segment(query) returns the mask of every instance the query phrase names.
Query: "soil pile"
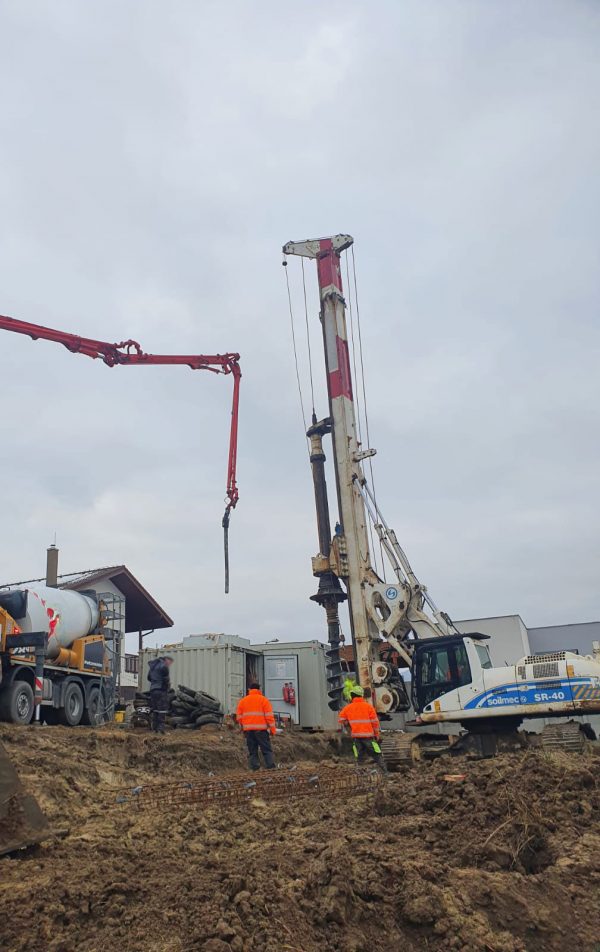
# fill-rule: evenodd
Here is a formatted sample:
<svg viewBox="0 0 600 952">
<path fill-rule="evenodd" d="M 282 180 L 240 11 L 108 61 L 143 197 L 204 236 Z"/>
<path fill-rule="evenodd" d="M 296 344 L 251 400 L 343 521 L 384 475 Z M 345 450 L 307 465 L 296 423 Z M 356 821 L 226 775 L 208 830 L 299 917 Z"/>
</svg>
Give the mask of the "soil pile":
<svg viewBox="0 0 600 952">
<path fill-rule="evenodd" d="M 228 808 L 185 806 L 166 812 L 137 812 L 129 805 L 102 806 L 116 787 L 159 779 L 193 779 L 246 764 L 241 739 L 232 735 L 195 733 L 157 738 L 116 730 L 51 728 L 1 728 L 0 735 L 25 784 L 35 793 L 55 826 L 70 826 L 66 837 L 0 861 L 0 946 L 13 952 L 44 948 L 52 952 L 346 952 L 375 952 L 460 949 L 470 952 L 600 952 L 600 789 L 597 757 L 517 753 L 491 761 L 443 760 L 392 777 L 377 794 L 341 800 L 254 801 Z M 276 738 L 277 756 L 284 765 L 305 759 L 322 760 L 339 754 L 336 741 L 322 737 Z"/>
</svg>

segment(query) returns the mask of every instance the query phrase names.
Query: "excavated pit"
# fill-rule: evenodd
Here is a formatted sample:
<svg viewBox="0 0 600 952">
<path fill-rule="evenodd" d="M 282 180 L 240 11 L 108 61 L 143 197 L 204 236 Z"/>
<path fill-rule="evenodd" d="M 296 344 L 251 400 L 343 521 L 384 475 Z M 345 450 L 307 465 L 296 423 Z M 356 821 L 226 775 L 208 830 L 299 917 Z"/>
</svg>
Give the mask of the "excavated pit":
<svg viewBox="0 0 600 952">
<path fill-rule="evenodd" d="M 242 952 L 406 952 L 453 949 L 486 952 L 600 952 L 600 760 L 594 751 L 579 755 L 520 752 L 485 761 L 442 759 L 391 777 L 379 792 L 338 800 L 334 797 L 269 803 L 257 798 L 240 805 L 186 805 L 166 810 L 143 810 L 116 803 L 116 789 L 158 781 L 195 780 L 239 770 L 246 764 L 242 738 L 226 731 L 175 732 L 162 738 L 122 729 L 17 728 L 1 725 L 0 736 L 27 789 L 34 794 L 60 837 L 0 860 L 0 948 L 12 952 Z M 331 761 L 340 755 L 337 737 L 299 735 L 276 738 L 277 758 L 284 770 L 294 763 Z"/>
</svg>

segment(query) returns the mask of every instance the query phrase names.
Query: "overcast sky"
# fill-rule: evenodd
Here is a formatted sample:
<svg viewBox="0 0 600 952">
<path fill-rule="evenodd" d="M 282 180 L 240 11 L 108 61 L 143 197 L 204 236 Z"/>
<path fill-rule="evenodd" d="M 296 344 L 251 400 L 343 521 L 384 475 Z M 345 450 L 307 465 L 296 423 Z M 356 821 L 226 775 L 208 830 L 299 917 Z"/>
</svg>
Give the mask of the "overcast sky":
<svg viewBox="0 0 600 952">
<path fill-rule="evenodd" d="M 324 613 L 307 599 L 316 590 L 309 560 L 317 551 L 312 485 L 296 389 L 281 247 L 287 240 L 350 232 L 355 245 L 372 445 L 378 449 L 375 471 L 379 504 L 438 604 L 456 618 L 519 612 L 529 626 L 600 618 L 600 359 L 599 284 L 600 194 L 600 6 L 596 0 L 404 0 L 286 4 L 270 2 L 0 0 L 0 313 L 111 341 L 134 336 L 149 352 L 240 352 L 243 370 L 239 458 L 240 501 L 231 524 L 231 594 L 223 595 L 222 534 L 231 380 L 181 368 L 108 368 L 51 344 L 0 333 L 2 536 L 0 582 L 44 574 L 46 545 L 57 535 L 63 572 L 125 562 L 176 621 L 176 634 L 224 630 L 254 639 L 325 637 Z M 314 269 L 307 271 L 318 414 L 326 415 Z M 309 389 L 299 260 L 289 261 L 305 399 Z"/>
</svg>

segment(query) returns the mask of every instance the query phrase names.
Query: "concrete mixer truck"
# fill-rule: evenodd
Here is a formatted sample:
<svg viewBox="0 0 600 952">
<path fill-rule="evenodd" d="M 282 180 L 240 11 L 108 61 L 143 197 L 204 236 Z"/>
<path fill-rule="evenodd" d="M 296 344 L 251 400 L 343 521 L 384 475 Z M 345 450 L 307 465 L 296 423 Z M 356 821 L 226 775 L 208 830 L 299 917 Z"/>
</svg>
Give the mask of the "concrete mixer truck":
<svg viewBox="0 0 600 952">
<path fill-rule="evenodd" d="M 47 723 L 72 726 L 98 723 L 105 719 L 112 704 L 114 689 L 114 673 L 119 650 L 104 635 L 109 608 L 92 592 L 86 594 L 33 584 L 0 593 L 0 720 L 21 724 L 28 724 L 34 717 L 38 701 L 40 718 Z"/>
</svg>

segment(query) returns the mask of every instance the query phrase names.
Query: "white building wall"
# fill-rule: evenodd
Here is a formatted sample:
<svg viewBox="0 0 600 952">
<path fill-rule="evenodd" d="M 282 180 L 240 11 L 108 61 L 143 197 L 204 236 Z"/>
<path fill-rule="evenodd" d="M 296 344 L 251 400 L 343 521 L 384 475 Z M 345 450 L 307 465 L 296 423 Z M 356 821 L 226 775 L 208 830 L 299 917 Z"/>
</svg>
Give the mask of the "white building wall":
<svg viewBox="0 0 600 952">
<path fill-rule="evenodd" d="M 517 660 L 530 654 L 530 649 L 527 629 L 520 615 L 499 616 L 457 621 L 456 625 L 459 631 L 463 633 L 479 632 L 491 636 L 488 645 L 493 665 L 497 667 L 514 664 Z"/>
</svg>

